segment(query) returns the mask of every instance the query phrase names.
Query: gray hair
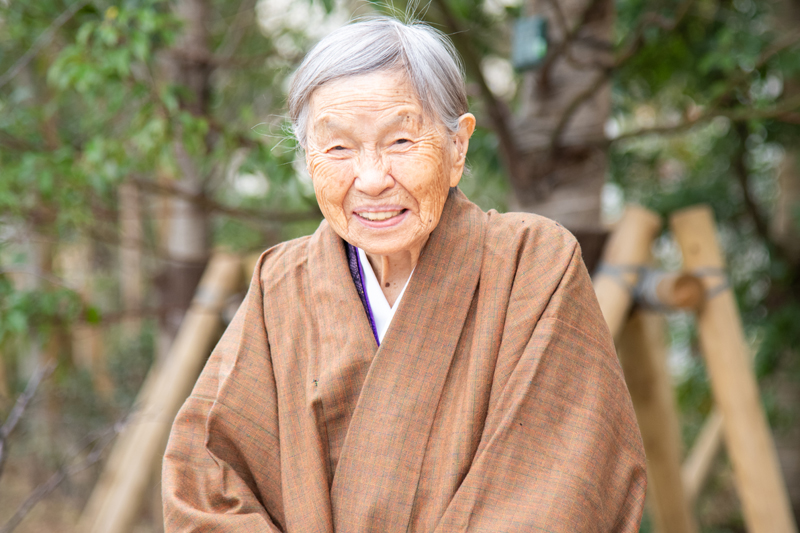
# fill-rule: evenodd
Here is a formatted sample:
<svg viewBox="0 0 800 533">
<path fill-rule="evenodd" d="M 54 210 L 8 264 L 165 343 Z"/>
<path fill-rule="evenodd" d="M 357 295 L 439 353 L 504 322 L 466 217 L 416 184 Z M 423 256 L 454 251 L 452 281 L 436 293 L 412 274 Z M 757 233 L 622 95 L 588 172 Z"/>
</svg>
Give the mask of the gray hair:
<svg viewBox="0 0 800 533">
<path fill-rule="evenodd" d="M 452 44 L 444 34 L 423 23 L 413 22 L 406 24 L 389 17 L 374 17 L 343 26 L 320 41 L 308 54 L 296 72 L 289 91 L 288 105 L 294 133 L 302 147 L 306 146 L 308 107 L 313 91 L 328 82 L 342 78 L 382 71 L 400 70 L 405 72 L 427 115 L 438 120 L 451 132 L 458 131 L 458 118 L 468 111 L 466 91 L 460 59 Z"/>
</svg>

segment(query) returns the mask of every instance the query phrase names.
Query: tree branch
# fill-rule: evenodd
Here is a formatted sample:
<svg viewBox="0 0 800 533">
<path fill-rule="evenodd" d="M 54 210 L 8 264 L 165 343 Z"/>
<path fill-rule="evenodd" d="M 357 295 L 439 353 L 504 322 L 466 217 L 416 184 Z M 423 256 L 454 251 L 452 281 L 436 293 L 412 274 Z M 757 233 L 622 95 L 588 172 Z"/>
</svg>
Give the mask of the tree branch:
<svg viewBox="0 0 800 533">
<path fill-rule="evenodd" d="M 54 285 L 74 291 L 76 289 L 68 285 L 66 281 L 54 275 L 46 273 L 40 273 L 30 270 L 22 268 L 6 268 L 4 269 L 0 269 L 0 275 L 7 274 L 23 274 L 44 280 Z"/>
<path fill-rule="evenodd" d="M 761 54 L 754 66 L 754 70 L 762 68 L 765 64 L 777 54 L 790 48 L 800 42 L 800 32 L 795 32 L 783 38 Z M 730 78 L 723 91 L 709 103 L 709 108 L 715 108 L 721 105 L 731 93 L 736 88 L 749 78 L 750 73 L 739 69 L 738 73 Z"/>
<path fill-rule="evenodd" d="M 746 161 L 746 154 L 747 152 L 745 142 L 749 134 L 747 126 L 745 122 L 735 122 L 734 127 L 739 142 L 731 161 L 734 172 L 737 178 L 742 191 L 745 208 L 753 223 L 757 232 L 765 241 L 769 242 L 769 237 L 767 225 L 763 218 L 749 189 L 749 172 Z"/>
<path fill-rule="evenodd" d="M 0 130 L 0 145 L 14 151 L 35 151 L 37 152 L 44 151 L 43 147 L 32 143 L 14 136 L 5 131 Z"/>
<path fill-rule="evenodd" d="M 167 54 L 186 63 L 194 63 L 211 67 L 228 69 L 254 67 L 262 65 L 267 58 L 274 56 L 274 54 L 255 55 L 243 57 L 231 57 L 206 53 L 198 53 L 195 51 L 189 51 L 181 49 L 170 49 Z"/>
<path fill-rule="evenodd" d="M 236 15 L 233 21 L 228 27 L 222 40 L 216 51 L 217 57 L 228 60 L 232 58 L 245 33 L 243 29 L 254 22 L 257 18 L 254 12 L 256 5 L 256 0 L 242 0 Z"/>
<path fill-rule="evenodd" d="M 571 30 L 567 30 L 566 21 L 559 7 L 556 11 L 564 21 L 565 31 L 568 31 L 562 40 L 546 57 L 542 65 L 539 70 L 538 82 L 541 87 L 549 87 L 550 72 L 558 58 L 563 54 L 567 53 L 580 32 L 588 21 L 591 14 L 601 0 L 590 0 L 585 7 L 578 21 Z M 550 0 L 552 4 L 557 5 L 558 0 Z"/>
<path fill-rule="evenodd" d="M 643 15 L 633 35 L 613 64 L 603 69 L 585 90 L 577 94 L 567 106 L 551 136 L 550 143 L 551 153 L 560 148 L 560 140 L 566 127 L 574 114 L 585 102 L 592 98 L 597 91 L 609 80 L 613 72 L 633 56 L 640 48 L 643 43 L 644 30 L 653 24 L 667 31 L 673 31 L 680 23 L 687 14 L 695 0 L 684 0 L 678 8 L 675 17 L 671 20 L 655 13 L 650 13 Z M 575 38 L 588 17 L 596 1 L 594 0 L 583 13 L 581 21 L 574 29 L 570 40 Z"/>
<path fill-rule="evenodd" d="M 55 368 L 55 364 L 51 362 L 44 366 L 37 366 L 28 382 L 24 391 L 18 398 L 8 417 L 2 427 L 0 427 L 0 474 L 1 476 L 7 457 L 7 439 L 13 431 L 24 413 L 29 403 L 35 394 L 41 382 L 49 376 Z"/>
<path fill-rule="evenodd" d="M 608 141 L 608 143 L 648 135 L 667 135 L 681 133 L 719 116 L 726 117 L 737 122 L 758 119 L 772 118 L 791 123 L 800 122 L 800 116 L 797 112 L 800 107 L 800 97 L 789 98 L 771 108 L 758 108 L 719 109 L 727 97 L 736 87 L 746 80 L 749 73 L 741 71 L 739 75 L 732 77 L 721 94 L 712 101 L 707 112 L 695 117 L 674 125 L 645 128 L 624 133 Z M 785 37 L 763 52 L 754 66 L 755 69 L 761 68 L 773 57 L 779 53 L 788 49 L 800 42 L 800 32 L 795 32 Z"/>
<path fill-rule="evenodd" d="M 680 133 L 718 117 L 725 117 L 735 122 L 753 120 L 774 118 L 778 119 L 800 109 L 800 94 L 770 108 L 742 108 L 730 110 L 710 110 L 693 119 L 688 119 L 680 123 L 668 126 L 660 126 L 649 128 L 643 128 L 620 134 L 613 139 L 607 140 L 605 144 L 616 142 L 622 140 L 649 135 L 668 135 Z"/>
<path fill-rule="evenodd" d="M 610 72 L 606 71 L 602 71 L 595 78 L 586 88 L 586 89 L 575 96 L 565 109 L 551 135 L 549 150 L 551 154 L 560 148 L 560 139 L 570 120 L 579 107 L 593 96 L 610 78 Z"/>
<path fill-rule="evenodd" d="M 668 19 L 658 13 L 652 12 L 643 15 L 627 42 L 622 48 L 622 52 L 617 57 L 612 67 L 617 68 L 626 62 L 637 53 L 644 43 L 644 33 L 650 27 L 655 26 L 667 32 L 674 31 L 688 13 L 695 0 L 685 0 L 677 7 L 674 18 Z"/>
<path fill-rule="evenodd" d="M 790 264 L 786 251 L 776 242 L 772 239 L 767 222 L 763 216 L 759 207 L 749 188 L 749 179 L 750 173 L 746 161 L 746 146 L 745 142 L 749 134 L 748 126 L 744 121 L 734 123 L 734 130 L 738 138 L 738 145 L 732 157 L 732 167 L 739 183 L 742 192 L 745 209 L 754 226 L 757 233 L 767 246 L 768 250 Z"/>
<path fill-rule="evenodd" d="M 568 23 L 560 4 L 558 0 L 547 0 L 555 14 L 555 17 L 564 35 L 567 36 L 571 33 Z"/>
<path fill-rule="evenodd" d="M 789 112 L 782 115 L 776 116 L 775 119 L 786 123 L 791 124 L 800 125 L 800 113 L 796 112 Z"/>
<path fill-rule="evenodd" d="M 47 481 L 39 485 L 17 509 L 12 516 L 0 529 L 0 533 L 12 533 L 36 505 L 51 493 L 66 479 L 82 471 L 100 461 L 104 451 L 113 439 L 125 427 L 125 421 L 119 421 L 103 432 L 86 446 L 92 447 L 86 457 L 77 463 L 59 468 Z"/>
<path fill-rule="evenodd" d="M 594 95 L 607 81 L 611 76 L 614 70 L 623 64 L 638 51 L 643 43 L 644 30 L 653 24 L 667 31 L 673 31 L 684 18 L 695 0 L 684 0 L 678 8 L 675 18 L 671 20 L 666 19 L 662 16 L 655 13 L 649 13 L 643 16 L 627 46 L 623 47 L 623 51 L 611 65 L 604 69 L 587 89 L 577 95 L 567 107 L 552 135 L 550 145 L 553 150 L 559 146 L 561 136 L 569 121 L 580 106 Z M 573 30 L 571 39 L 575 38 L 586 21 L 594 2 L 585 10 L 580 24 Z"/>
<path fill-rule="evenodd" d="M 78 11 L 91 2 L 93 0 L 76 0 L 69 8 L 56 18 L 44 32 L 39 36 L 31 47 L 0 77 L 0 89 L 4 86 L 18 74 L 39 52 L 45 46 L 51 41 L 54 36 L 56 31 L 75 15 Z"/>
<path fill-rule="evenodd" d="M 450 32 L 450 36 L 461 53 L 467 72 L 476 80 L 494 130 L 498 137 L 501 153 L 501 157 L 512 179 L 516 179 L 518 170 L 518 148 L 510 124 L 510 113 L 505 103 L 495 97 L 488 85 L 481 69 L 479 57 L 458 21 L 447 4 L 447 0 L 434 0 L 440 11 Z"/>
<path fill-rule="evenodd" d="M 129 178 L 146 192 L 175 196 L 189 200 L 211 211 L 228 215 L 237 218 L 252 220 L 261 222 L 282 223 L 306 221 L 319 219 L 323 214 L 317 209 L 297 212 L 266 211 L 238 208 L 223 205 L 209 198 L 204 195 L 184 190 L 176 185 L 168 185 L 137 177 Z"/>
</svg>

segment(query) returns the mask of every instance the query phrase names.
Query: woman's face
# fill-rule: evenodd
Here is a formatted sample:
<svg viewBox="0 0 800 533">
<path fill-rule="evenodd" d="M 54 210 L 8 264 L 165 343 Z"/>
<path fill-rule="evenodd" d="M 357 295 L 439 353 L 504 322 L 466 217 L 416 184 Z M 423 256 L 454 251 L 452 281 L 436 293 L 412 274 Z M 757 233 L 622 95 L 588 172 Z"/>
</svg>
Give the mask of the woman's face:
<svg viewBox="0 0 800 533">
<path fill-rule="evenodd" d="M 418 253 L 439 221 L 449 189 L 460 182 L 469 139 L 476 121 L 470 113 L 459 118 L 459 131 L 453 134 L 426 115 L 405 75 L 394 72 L 378 72 L 329 82 L 315 91 L 310 99 L 306 148 L 307 163 L 321 210 L 333 229 L 345 240 L 371 254 L 391 255 L 403 252 Z"/>
</svg>

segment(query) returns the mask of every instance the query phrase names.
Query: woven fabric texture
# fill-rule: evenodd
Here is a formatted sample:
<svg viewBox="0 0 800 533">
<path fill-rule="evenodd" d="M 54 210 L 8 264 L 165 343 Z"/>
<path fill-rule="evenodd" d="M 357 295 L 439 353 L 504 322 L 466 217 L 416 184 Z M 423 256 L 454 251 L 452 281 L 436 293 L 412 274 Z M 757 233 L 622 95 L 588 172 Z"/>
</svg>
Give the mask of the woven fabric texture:
<svg viewBox="0 0 800 533">
<path fill-rule="evenodd" d="M 441 221 L 426 245 L 399 308 L 379 349 L 350 273 L 344 243 L 324 221 L 314 235 L 278 245 L 262 254 L 245 300 L 211 356 L 192 393 L 175 420 L 164 461 L 162 485 L 166 531 L 327 533 L 484 532 L 638 532 L 645 495 L 645 456 L 635 417 L 613 346 L 574 237 L 556 223 L 533 214 L 484 213 L 459 192 L 447 199 Z"/>
</svg>

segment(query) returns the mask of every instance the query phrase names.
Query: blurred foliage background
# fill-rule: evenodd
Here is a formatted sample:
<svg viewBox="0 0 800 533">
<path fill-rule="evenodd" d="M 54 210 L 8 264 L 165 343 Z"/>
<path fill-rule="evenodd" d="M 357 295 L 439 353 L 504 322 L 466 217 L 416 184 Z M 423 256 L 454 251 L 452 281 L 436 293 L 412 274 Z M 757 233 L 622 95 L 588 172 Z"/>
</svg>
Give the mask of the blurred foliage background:
<svg viewBox="0 0 800 533">
<path fill-rule="evenodd" d="M 713 208 L 796 514 L 800 513 L 800 191 L 800 5 L 794 0 L 582 0 L 448 0 L 394 5 L 353 0 L 36 0 L 0 0 L 0 414 L 4 419 L 39 364 L 56 364 L 7 446 L 11 449 L 0 483 L 0 522 L 6 522 L 35 487 L 88 453 L 85 445 L 126 416 L 150 366 L 164 358 L 211 250 L 222 247 L 248 254 L 313 231 L 321 220 L 303 158 L 287 125 L 285 103 L 292 72 L 315 41 L 352 18 L 372 13 L 413 14 L 451 35 L 465 62 L 472 108 L 478 120 L 461 189 L 483 208 L 532 210 L 559 219 L 579 236 L 603 235 L 629 201 L 665 214 L 702 201 Z M 687 449 L 713 406 L 691 316 L 675 312 L 669 316 L 670 364 L 678 392 Z M 71 473 L 20 523 L 19 531 L 71 531 L 102 466 L 99 460 Z M 703 532 L 745 531 L 728 461 L 722 453 L 696 508 Z M 513 21 L 536 14 L 547 17 L 552 41 L 543 64 L 535 71 L 517 72 L 510 63 Z M 585 190 L 598 207 L 589 221 L 550 208 L 561 191 Z M 680 268 L 680 253 L 666 232 L 653 250 L 662 266 Z M 157 493 L 142 512 L 137 531 L 161 530 Z"/>
</svg>

